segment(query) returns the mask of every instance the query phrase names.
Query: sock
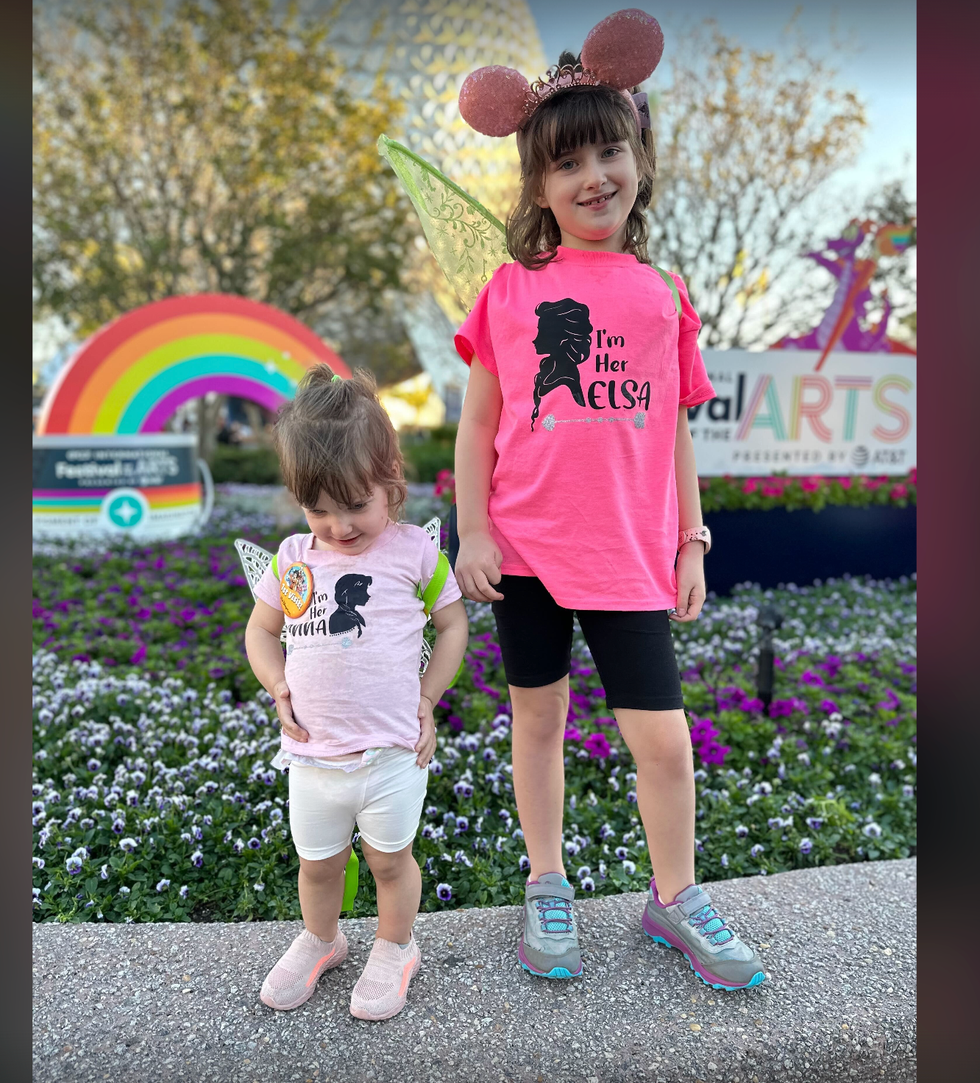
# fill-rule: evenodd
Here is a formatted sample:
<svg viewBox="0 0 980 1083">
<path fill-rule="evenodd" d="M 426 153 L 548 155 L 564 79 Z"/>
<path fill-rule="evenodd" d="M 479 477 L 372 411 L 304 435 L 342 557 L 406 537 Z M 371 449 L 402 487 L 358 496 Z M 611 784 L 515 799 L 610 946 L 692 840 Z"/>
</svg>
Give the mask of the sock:
<svg viewBox="0 0 980 1083">
<path fill-rule="evenodd" d="M 407 949 L 408 946 L 410 946 L 411 941 L 407 942 L 407 943 L 398 945 L 402 950 Z"/>
</svg>

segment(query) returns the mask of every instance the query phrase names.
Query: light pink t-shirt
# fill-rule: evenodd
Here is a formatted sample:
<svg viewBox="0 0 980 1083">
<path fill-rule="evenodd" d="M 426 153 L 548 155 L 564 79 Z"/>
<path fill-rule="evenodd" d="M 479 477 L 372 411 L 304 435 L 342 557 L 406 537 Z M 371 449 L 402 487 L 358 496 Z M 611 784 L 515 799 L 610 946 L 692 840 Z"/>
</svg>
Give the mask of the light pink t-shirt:
<svg viewBox="0 0 980 1083">
<path fill-rule="evenodd" d="M 514 261 L 497 268 L 455 338 L 456 349 L 468 364 L 474 355 L 500 381 L 502 404 L 489 502 L 492 537 L 503 552 L 502 573 L 538 576 L 558 604 L 566 608 L 630 611 L 668 609 L 676 605 L 675 560 L 678 520 L 673 454 L 679 406 L 694 406 L 715 397 L 696 341 L 700 322 L 681 279 L 674 274 L 684 310 L 679 322 L 671 290 L 657 272 L 628 254 L 559 248 L 559 258 L 535 272 Z"/>
<path fill-rule="evenodd" d="M 419 739 L 420 656 L 425 615 L 417 587 L 428 585 L 437 565 L 438 551 L 426 533 L 415 525 L 391 523 L 363 553 L 350 556 L 331 550 L 312 549 L 314 534 L 295 534 L 283 541 L 278 550 L 278 569 L 282 574 L 293 561 L 302 561 L 312 570 L 315 598 L 300 618 L 284 617 L 287 633 L 285 671 L 294 718 L 310 734 L 307 744 L 282 736 L 283 749 L 306 757 L 334 757 L 371 748 L 398 747 L 413 749 Z M 256 587 L 255 596 L 280 611 L 279 581 L 268 567 Z M 437 611 L 462 596 L 451 573 L 432 609 Z"/>
</svg>

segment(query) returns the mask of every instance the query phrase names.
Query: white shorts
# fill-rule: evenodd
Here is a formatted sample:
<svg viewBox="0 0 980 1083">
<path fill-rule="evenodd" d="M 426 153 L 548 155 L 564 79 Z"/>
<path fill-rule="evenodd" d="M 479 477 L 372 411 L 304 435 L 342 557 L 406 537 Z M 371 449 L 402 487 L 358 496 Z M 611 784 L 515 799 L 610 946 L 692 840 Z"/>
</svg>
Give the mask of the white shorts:
<svg viewBox="0 0 980 1083">
<path fill-rule="evenodd" d="M 289 768 L 289 820 L 292 837 L 297 853 L 306 860 L 322 860 L 340 853 L 350 844 L 355 823 L 363 839 L 376 850 L 392 853 L 402 850 L 415 839 L 427 788 L 428 769 L 417 766 L 417 752 L 400 747 L 382 748 L 370 764 L 352 771 L 334 770 L 292 763 Z"/>
</svg>

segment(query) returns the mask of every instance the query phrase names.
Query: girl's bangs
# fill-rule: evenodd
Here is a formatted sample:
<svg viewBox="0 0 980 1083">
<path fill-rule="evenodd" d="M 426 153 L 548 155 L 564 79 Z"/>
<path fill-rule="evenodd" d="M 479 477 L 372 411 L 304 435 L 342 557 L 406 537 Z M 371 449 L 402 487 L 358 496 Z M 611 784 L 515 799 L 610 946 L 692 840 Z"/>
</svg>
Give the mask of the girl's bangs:
<svg viewBox="0 0 980 1083">
<path fill-rule="evenodd" d="M 331 469 L 323 472 L 320 477 L 320 484 L 330 498 L 339 505 L 349 507 L 355 504 L 369 499 L 376 483 L 372 476 L 370 469 L 359 463 L 351 462 L 346 470 Z"/>
<path fill-rule="evenodd" d="M 584 145 L 630 142 L 636 127 L 635 122 L 624 101 L 622 108 L 607 95 L 593 87 L 562 91 L 547 105 L 539 136 L 552 162 Z"/>
</svg>

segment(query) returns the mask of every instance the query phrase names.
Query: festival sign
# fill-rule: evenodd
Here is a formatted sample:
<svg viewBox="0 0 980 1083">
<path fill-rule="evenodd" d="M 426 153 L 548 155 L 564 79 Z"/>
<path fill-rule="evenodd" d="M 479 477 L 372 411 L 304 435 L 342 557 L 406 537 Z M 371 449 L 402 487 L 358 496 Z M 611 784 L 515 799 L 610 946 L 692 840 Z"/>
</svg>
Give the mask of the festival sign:
<svg viewBox="0 0 980 1083">
<path fill-rule="evenodd" d="M 687 411 L 700 476 L 745 476 L 783 472 L 793 475 L 904 474 L 916 463 L 915 400 L 916 359 L 914 355 L 835 351 L 825 356 L 819 373 L 814 368 L 822 358 L 819 350 L 749 352 L 740 350 L 704 351 L 702 356 L 717 397 Z"/>
<path fill-rule="evenodd" d="M 293 397 L 299 378 L 315 363 L 324 362 L 345 378 L 352 374 L 344 362 L 301 322 L 269 306 L 230 295 L 201 294 L 171 298 L 140 307 L 109 323 L 89 339 L 61 371 L 42 406 L 34 443 L 34 533 L 38 538 L 121 533 L 145 540 L 177 537 L 198 527 L 211 512 L 210 477 L 205 464 L 195 461 L 196 435 L 163 433 L 164 426 L 181 404 L 212 392 L 242 397 L 273 411 Z"/>
<path fill-rule="evenodd" d="M 209 471 L 197 458 L 195 433 L 130 436 L 60 435 L 33 438 L 33 533 L 36 538 L 59 538 L 96 534 L 126 534 L 138 540 L 159 540 L 179 537 L 206 523 L 214 500 Z M 198 472 L 199 465 L 204 479 L 204 491 Z"/>
</svg>

